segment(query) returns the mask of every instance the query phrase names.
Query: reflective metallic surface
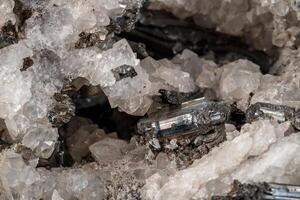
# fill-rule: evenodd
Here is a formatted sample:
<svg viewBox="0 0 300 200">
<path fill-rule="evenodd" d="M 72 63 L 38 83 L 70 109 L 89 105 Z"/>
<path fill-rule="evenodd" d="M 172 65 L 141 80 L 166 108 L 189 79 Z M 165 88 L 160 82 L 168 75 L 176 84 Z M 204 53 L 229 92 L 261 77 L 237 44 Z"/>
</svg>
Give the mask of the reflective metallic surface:
<svg viewBox="0 0 300 200">
<path fill-rule="evenodd" d="M 173 137 L 192 134 L 194 133 L 205 134 L 209 131 L 208 127 L 211 127 L 219 125 L 225 122 L 229 118 L 230 114 L 230 107 L 223 102 L 219 102 L 209 101 L 204 98 L 199 98 L 194 100 L 183 103 L 182 105 L 174 108 L 170 108 L 154 114 L 150 116 L 146 119 L 141 120 L 138 124 L 138 132 L 141 134 L 148 132 L 153 133 L 154 137 L 160 138 L 169 137 Z"/>
<path fill-rule="evenodd" d="M 267 103 L 263 103 L 259 102 L 252 105 L 247 109 L 246 114 L 247 121 L 250 122 L 260 119 L 272 119 L 278 121 L 279 123 L 281 122 L 290 121 L 294 127 L 295 128 L 299 130 L 300 130 L 300 110 L 295 111 L 297 110 L 296 109 L 288 106 L 279 105 L 275 105 Z"/>
<path fill-rule="evenodd" d="M 300 130 L 300 109 L 295 112 L 294 121 L 294 127 L 299 130 Z"/>
<path fill-rule="evenodd" d="M 260 102 L 252 105 L 247 109 L 246 114 L 247 121 L 251 122 L 252 121 L 259 119 L 265 119 L 265 118 L 277 120 L 279 122 L 284 122 L 293 119 L 295 111 L 295 109 L 287 106 L 277 105 L 275 105 L 267 103 L 260 103 Z"/>
<path fill-rule="evenodd" d="M 300 186 L 298 185 L 292 185 L 273 183 L 268 183 L 270 190 L 265 192 L 264 199 L 273 200 L 271 199 L 290 200 L 300 200 Z"/>
<path fill-rule="evenodd" d="M 120 66 L 116 68 L 111 70 L 113 72 L 114 76 L 115 77 L 117 81 L 122 80 L 122 79 L 130 77 L 131 78 L 135 77 L 137 74 L 137 73 L 134 68 L 134 67 L 127 65 L 124 65 Z"/>
</svg>

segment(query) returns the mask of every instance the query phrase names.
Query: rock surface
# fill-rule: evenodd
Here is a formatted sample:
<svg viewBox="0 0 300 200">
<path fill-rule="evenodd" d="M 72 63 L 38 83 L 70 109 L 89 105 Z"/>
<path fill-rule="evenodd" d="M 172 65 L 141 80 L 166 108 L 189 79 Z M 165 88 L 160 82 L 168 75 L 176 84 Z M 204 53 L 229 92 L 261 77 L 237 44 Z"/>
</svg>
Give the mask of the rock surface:
<svg viewBox="0 0 300 200">
<path fill-rule="evenodd" d="M 253 47 L 265 51 L 268 56 L 274 46 L 278 47 L 279 58 L 266 75 L 262 75 L 259 66 L 244 58 L 219 60 L 213 56 L 199 56 L 193 51 L 186 49 L 175 57 L 156 60 L 149 56 L 140 61 L 130 45 L 131 41 L 114 39 L 114 33 L 133 28 L 137 12 L 144 2 L 139 0 L 67 0 L 27 1 L 0 0 L 0 29 L 5 28 L 9 24 L 16 32 L 16 40 L 0 46 L 0 118 L 1 148 L 0 159 L 0 199 L 7 200 L 45 199 L 58 200 L 145 199 L 179 199 L 199 199 L 225 194 L 230 190 L 231 183 L 236 179 L 242 182 L 263 181 L 271 181 L 295 184 L 300 182 L 300 160 L 298 154 L 300 150 L 300 137 L 291 126 L 299 122 L 287 121 L 279 124 L 273 121 L 259 119 L 251 124 L 235 124 L 233 119 L 225 127 L 227 141 L 223 143 L 225 132 L 217 143 L 210 144 L 209 139 L 216 139 L 216 134 L 210 133 L 192 140 L 174 138 L 168 139 L 164 146 L 165 152 L 148 151 L 146 145 L 141 145 L 134 137 L 128 142 L 106 133 L 91 122 L 74 121 L 71 127 L 67 127 L 67 134 L 58 135 L 57 128 L 72 119 L 76 110 L 71 98 L 66 96 L 68 104 L 57 100 L 58 94 L 63 94 L 67 83 L 79 77 L 84 78 L 85 83 L 78 83 L 78 90 L 83 85 L 88 83 L 103 90 L 109 101 L 111 107 L 132 115 L 144 116 L 154 104 L 153 110 L 158 110 L 165 106 L 154 98 L 164 91 L 171 91 L 175 94 L 192 94 L 197 91 L 211 90 L 215 99 L 225 101 L 229 104 L 235 103 L 244 112 L 249 105 L 258 102 L 289 106 L 296 110 L 300 108 L 300 60 L 299 1 L 281 0 L 151 0 L 150 9 L 170 11 L 180 18 L 189 18 L 202 27 L 242 38 Z M 69 168 L 44 168 L 42 163 L 57 159 L 62 159 L 66 150 L 77 163 Z M 53 110 L 58 102 L 67 109 L 57 109 L 57 115 L 61 117 L 60 123 L 53 123 Z M 31 14 L 27 20 L 15 8 L 21 5 L 29 9 Z M 158 149 L 162 147 L 158 139 L 152 138 L 148 144 Z M 187 163 L 182 170 L 176 162 L 176 157 Z M 192 154 L 197 142 L 206 148 L 197 148 L 197 154 Z M 182 148 L 185 144 L 189 148 Z M 59 149 L 64 145 L 64 150 Z"/>
<path fill-rule="evenodd" d="M 16 21 L 15 16 L 13 12 L 13 9 L 15 5 L 15 2 L 12 0 L 2 0 L 0 3 L 0 27 L 2 27 L 6 22 L 10 21 L 14 24 Z"/>
<path fill-rule="evenodd" d="M 290 177 L 293 172 L 292 168 L 297 171 L 300 163 L 295 157 L 299 148 L 299 133 L 284 137 L 279 125 L 275 123 L 266 120 L 262 120 L 251 124 L 247 124 L 241 129 L 241 134 L 230 141 L 224 143 L 199 160 L 195 161 L 192 166 L 184 170 L 178 172 L 172 176 L 163 176 L 156 174 L 149 178 L 143 189 L 145 199 L 175 199 L 207 198 L 220 193 L 227 193 L 234 179 L 240 180 L 244 182 L 251 181 L 268 181 L 295 182 L 299 181 L 299 177 Z M 293 145 L 293 149 L 288 147 Z"/>
</svg>

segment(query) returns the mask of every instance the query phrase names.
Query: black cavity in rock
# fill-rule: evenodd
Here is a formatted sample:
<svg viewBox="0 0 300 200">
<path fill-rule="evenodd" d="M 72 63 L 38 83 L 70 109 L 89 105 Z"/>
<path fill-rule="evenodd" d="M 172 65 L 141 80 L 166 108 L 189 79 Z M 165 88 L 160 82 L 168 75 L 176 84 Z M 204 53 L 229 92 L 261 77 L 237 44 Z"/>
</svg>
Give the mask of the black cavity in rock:
<svg viewBox="0 0 300 200">
<path fill-rule="evenodd" d="M 240 130 L 242 126 L 246 123 L 246 116 L 245 112 L 244 112 L 241 110 L 237 108 L 236 104 L 232 104 L 231 107 L 231 114 L 229 122 L 234 125 L 238 129 L 236 130 Z"/>
<path fill-rule="evenodd" d="M 33 60 L 29 57 L 27 57 L 23 59 L 23 65 L 21 69 L 19 70 L 24 71 L 25 71 L 29 68 L 34 64 Z"/>
<path fill-rule="evenodd" d="M 267 73 L 272 65 L 277 59 L 278 55 L 277 49 L 274 47 L 269 53 L 254 49 L 239 37 L 231 36 L 217 32 L 216 31 L 199 27 L 192 22 L 188 21 L 184 21 L 164 12 L 159 15 L 157 10 L 155 12 L 144 9 L 140 15 L 139 20 L 135 25 L 135 28 L 130 31 L 124 31 L 119 34 L 120 37 L 124 37 L 131 41 L 142 43 L 146 45 L 146 49 L 150 56 L 156 59 L 169 58 L 173 57 L 185 49 L 189 49 L 195 52 L 201 56 L 205 55 L 209 52 L 213 52 L 215 56 L 215 62 L 222 64 L 224 60 L 228 61 L 229 57 L 233 61 L 237 59 L 246 58 L 259 65 L 263 73 Z"/>
</svg>

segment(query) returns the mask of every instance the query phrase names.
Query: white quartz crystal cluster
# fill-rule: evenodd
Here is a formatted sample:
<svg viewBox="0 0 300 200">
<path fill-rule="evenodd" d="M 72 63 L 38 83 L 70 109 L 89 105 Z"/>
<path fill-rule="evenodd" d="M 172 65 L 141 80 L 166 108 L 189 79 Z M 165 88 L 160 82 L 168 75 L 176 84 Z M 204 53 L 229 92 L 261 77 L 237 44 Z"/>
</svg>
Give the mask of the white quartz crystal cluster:
<svg viewBox="0 0 300 200">
<path fill-rule="evenodd" d="M 216 30 L 231 35 L 242 36 L 251 44 L 260 49 L 267 50 L 272 46 L 272 37 L 275 41 L 278 36 L 282 37 L 283 32 L 286 36 L 286 30 L 292 27 L 296 28 L 300 14 L 299 10 L 300 0 L 216 0 L 166 0 L 151 0 L 152 3 L 150 8 L 156 10 L 167 10 L 181 18 L 193 17 L 195 22 L 202 27 Z"/>
<path fill-rule="evenodd" d="M 245 111 L 249 105 L 258 102 L 262 102 L 280 105 L 290 106 L 296 108 L 300 108 L 300 84 L 299 68 L 297 62 L 299 59 L 299 52 L 294 52 L 289 56 L 291 63 L 285 63 L 287 62 L 283 57 L 286 56 L 286 51 L 291 52 L 290 50 L 284 50 L 278 62 L 274 67 L 277 65 L 285 65 L 285 71 L 272 75 L 268 74 L 264 75 L 260 72 L 259 66 L 248 60 L 241 59 L 228 64 L 226 64 L 217 68 L 210 67 L 210 70 L 203 70 L 197 78 L 196 85 L 202 88 L 209 88 L 214 89 L 218 96 L 228 102 L 236 102 L 238 107 L 239 108 Z"/>
<path fill-rule="evenodd" d="M 279 124 L 266 120 L 262 120 L 254 123 L 244 125 L 241 131 L 231 140 L 223 143 L 201 159 L 194 162 L 193 165 L 186 169 L 169 176 L 165 174 L 157 173 L 150 177 L 143 189 L 144 199 L 161 200 L 176 199 L 180 200 L 191 199 L 207 199 L 214 195 L 221 194 L 225 194 L 230 191 L 230 186 L 235 179 L 245 182 L 258 181 L 262 181 L 294 183 L 299 183 L 300 179 L 299 173 L 300 167 L 300 160 L 297 155 L 300 148 L 300 133 L 292 134 L 286 137 L 283 135 L 289 131 L 290 123 Z"/>
<path fill-rule="evenodd" d="M 116 138 L 101 136 L 95 141 L 91 141 L 87 137 L 85 145 L 80 146 L 86 151 L 90 151 L 94 159 L 99 163 L 66 169 L 52 169 L 36 168 L 39 158 L 49 159 L 57 146 L 58 135 L 57 129 L 52 127 L 48 118 L 49 111 L 55 102 L 53 95 L 61 91 L 66 77 L 70 78 L 85 77 L 92 85 L 99 85 L 108 98 L 111 106 L 129 114 L 139 116 L 145 115 L 152 104 L 152 95 L 158 95 L 159 88 L 186 93 L 194 92 L 197 88 L 213 90 L 217 98 L 225 100 L 228 104 L 235 103 L 244 112 L 251 103 L 262 102 L 283 105 L 300 108 L 300 52 L 295 47 L 300 31 L 295 25 L 298 21 L 299 1 L 275 0 L 152 0 L 150 9 L 165 9 L 182 18 L 193 17 L 198 25 L 232 35 L 243 36 L 257 48 L 267 50 L 274 44 L 281 48 L 279 59 L 271 69 L 271 74 L 263 75 L 258 65 L 246 59 L 242 59 L 217 65 L 214 61 L 199 57 L 196 53 L 186 49 L 172 59 L 155 60 L 151 56 L 139 61 L 126 39 L 121 39 L 110 48 L 105 50 L 95 47 L 76 49 L 75 45 L 81 32 L 92 33 L 100 33 L 100 39 L 105 40 L 109 31 L 105 27 L 110 24 L 110 19 L 124 14 L 125 10 L 141 4 L 139 0 L 50 0 L 41 2 L 21 0 L 28 6 L 34 8 L 32 15 L 24 24 L 24 34 L 17 43 L 0 49 L 0 118 L 5 120 L 11 142 L 20 144 L 32 150 L 35 156 L 31 159 L 25 159 L 13 148 L 2 151 L 0 155 L 0 199 L 9 200 L 19 199 L 23 200 L 40 199 L 63 200 L 80 199 L 99 200 L 104 198 L 104 191 L 118 191 L 120 182 L 124 184 L 133 197 L 142 190 L 143 199 L 155 200 L 182 199 L 205 199 L 217 194 L 223 194 L 229 191 L 232 180 L 237 179 L 243 182 L 258 181 L 273 181 L 300 184 L 300 160 L 298 154 L 300 150 L 300 133 L 291 134 L 292 130 L 290 122 L 279 124 L 273 121 L 263 120 L 244 125 L 240 131 L 227 124 L 226 128 L 228 140 L 186 169 L 179 171 L 164 153 L 159 153 L 153 164 L 145 163 L 145 147 L 138 147 Z M 13 23 L 19 22 L 13 12 L 14 0 L 0 0 L 0 28 L 9 20 Z M 130 66 L 136 72 L 135 76 L 118 79 L 113 71 L 122 66 Z M 34 63 L 27 70 L 22 69 L 24 60 L 30 57 Z M 127 199 L 124 190 L 117 195 L 119 199 Z M 111 174 L 110 187 L 106 187 L 107 174 Z M 76 147 L 70 151 L 75 158 Z M 288 16 L 290 21 L 286 23 Z"/>
<path fill-rule="evenodd" d="M 117 107 L 129 113 L 134 113 L 139 107 L 144 106 L 144 101 L 149 102 L 145 95 L 148 90 L 150 82 L 140 66 L 138 61 L 127 42 L 123 40 L 114 45 L 113 49 L 103 52 L 93 48 L 89 49 L 74 50 L 74 45 L 82 31 L 90 32 L 105 31 L 104 26 L 109 24 L 109 17 L 116 15 L 121 15 L 126 7 L 126 0 L 121 4 L 116 1 L 57 1 L 53 0 L 44 5 L 42 10 L 38 9 L 25 23 L 25 35 L 26 39 L 22 40 L 17 44 L 6 47 L 0 50 L 1 64 L 0 63 L 1 73 L 0 117 L 4 119 L 12 141 L 21 141 L 23 145 L 35 151 L 36 155 L 45 158 L 50 157 L 54 149 L 58 137 L 57 130 L 52 128 L 47 118 L 48 111 L 53 103 L 53 96 L 55 92 L 59 92 L 62 87 L 64 76 L 82 76 L 88 78 L 92 84 L 100 84 L 107 94 L 113 107 Z M 133 65 L 139 75 L 131 82 L 127 80 L 117 83 L 110 70 L 124 64 Z M 24 72 L 19 71 L 23 65 L 23 58 L 31 57 L 34 64 Z M 14 4 L 2 0 L 1 9 Z M 135 4 L 131 0 L 128 5 Z"/>
<path fill-rule="evenodd" d="M 29 163 L 25 163 L 20 154 L 17 154 L 10 150 L 2 152 L 0 164 L 0 178 L 2 186 L 1 189 L 1 194 L 0 198 L 4 200 L 25 199 L 23 200 L 40 199 L 58 200 L 83 199 L 87 199 L 96 200 L 103 199 L 104 195 L 104 187 L 102 179 L 93 168 L 89 167 L 74 169 L 69 169 L 65 170 L 61 169 L 55 169 L 51 171 L 42 168 L 38 169 L 35 168 L 37 162 L 34 160 L 29 161 Z"/>
<path fill-rule="evenodd" d="M 79 39 L 79 34 L 83 31 L 89 32 L 102 31 L 106 31 L 103 27 L 108 25 L 110 21 L 109 16 L 110 12 L 119 9 L 119 14 L 122 10 L 120 5 L 115 1 L 108 2 L 106 1 L 97 1 L 93 0 L 83 1 L 69 0 L 65 1 L 55 0 L 51 0 L 48 4 L 44 6 L 41 12 L 35 12 L 31 18 L 26 21 L 26 36 L 30 41 L 33 49 L 39 50 L 44 49 L 48 49 L 53 51 L 60 56 L 64 53 L 65 50 L 74 47 L 74 43 Z M 104 8 L 107 4 L 108 9 Z"/>
</svg>

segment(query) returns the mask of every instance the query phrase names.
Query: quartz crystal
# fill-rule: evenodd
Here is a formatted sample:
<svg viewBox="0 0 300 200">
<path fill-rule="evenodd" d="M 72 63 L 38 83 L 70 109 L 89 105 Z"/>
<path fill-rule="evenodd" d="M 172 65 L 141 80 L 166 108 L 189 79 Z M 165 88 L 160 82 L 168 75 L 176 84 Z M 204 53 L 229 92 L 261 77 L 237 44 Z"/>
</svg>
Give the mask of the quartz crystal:
<svg viewBox="0 0 300 200">
<path fill-rule="evenodd" d="M 201 88 L 210 88 L 215 90 L 216 92 L 218 89 L 218 82 L 220 74 L 221 74 L 217 67 L 218 67 L 213 61 L 209 61 L 205 60 L 202 59 L 202 70 L 196 80 L 196 85 L 200 87 Z"/>
<path fill-rule="evenodd" d="M 40 176 L 32 166 L 27 166 L 24 162 L 21 156 L 21 155 L 15 153 L 11 151 L 6 151 L 8 152 L 3 152 L 2 155 L 0 165 L 1 172 L 0 177 L 3 189 L 4 187 L 5 189 L 5 194 L 7 199 L 14 199 L 14 196 L 21 196 L 20 194 L 24 195 L 25 199 L 30 199 L 29 192 L 26 187 L 31 185 L 35 183 L 36 181 L 40 180 Z"/>
<path fill-rule="evenodd" d="M 226 100 L 233 102 L 238 102 L 246 101 L 250 96 L 250 94 L 257 90 L 260 84 L 261 75 L 259 67 L 253 63 L 247 60 L 239 60 L 232 63 L 226 65 L 221 68 L 223 70 L 221 76 L 219 90 L 221 97 Z M 245 108 L 247 106 L 242 106 Z"/>
<path fill-rule="evenodd" d="M 172 62 L 166 59 L 164 59 L 157 62 L 160 66 L 153 74 L 154 77 L 161 78 L 167 84 L 173 87 L 178 89 L 179 92 L 192 92 L 195 88 L 193 80 L 190 74 L 182 71 L 181 67 L 178 65 L 173 64 Z"/>
<path fill-rule="evenodd" d="M 260 86 L 251 99 L 251 104 L 253 104 L 257 102 L 261 102 L 274 104 L 279 105 L 284 105 L 296 108 L 300 108 L 300 95 L 299 78 L 296 72 L 290 71 L 292 72 L 288 72 L 280 77 L 265 76 L 262 78 L 262 82 Z"/>
<path fill-rule="evenodd" d="M 121 158 L 124 150 L 127 146 L 127 143 L 124 141 L 118 139 L 108 138 L 108 137 L 90 146 L 90 150 L 95 159 L 100 162 L 110 162 Z"/>
<path fill-rule="evenodd" d="M 60 170 L 48 171 L 44 169 L 35 169 L 35 166 L 31 166 L 26 164 L 20 154 L 17 154 L 11 151 L 6 151 L 1 154 L 0 170 L 1 168 L 0 177 L 1 185 L 3 188 L 3 192 L 6 197 L 2 200 L 25 199 L 35 199 L 70 200 L 75 198 L 80 199 L 84 199 L 99 200 L 103 198 L 104 194 L 103 182 L 101 180 L 91 168 Z"/>
<path fill-rule="evenodd" d="M 196 53 L 188 49 L 184 49 L 181 54 L 179 54 L 172 59 L 172 62 L 181 66 L 181 68 L 184 72 L 188 72 L 192 77 L 195 81 L 198 77 L 202 72 L 207 70 L 216 68 L 217 66 L 213 61 L 204 59 L 199 57 Z"/>
<path fill-rule="evenodd" d="M 15 113 L 30 99 L 31 95 L 30 89 L 31 87 L 31 82 L 32 78 L 29 73 L 22 73 L 20 70 L 22 66 L 23 62 L 23 58 L 30 56 L 33 54 L 32 50 L 26 45 L 25 41 L 17 43 L 19 44 L 12 45 L 0 50 L 0 54 L 1 64 L 0 63 L 1 71 L 1 86 L 0 107 L 1 111 L 0 116 L 2 118 L 8 118 L 12 117 L 13 113 Z M 10 91 L 15 91 L 12 95 Z M 18 58 L 15 58 L 15 55 L 18 55 Z M 17 82 L 14 80 L 18 80 Z"/>
<path fill-rule="evenodd" d="M 299 171 L 300 161 L 297 157 L 297 152 L 300 147 L 299 140 L 300 142 L 299 133 L 284 137 L 282 130 L 279 124 L 265 120 L 261 120 L 251 124 L 247 124 L 242 127 L 241 134 L 235 137 L 233 140 L 223 143 L 218 147 L 212 150 L 209 154 L 198 160 L 194 161 L 192 166 L 171 176 L 160 176 L 155 179 L 151 177 L 143 189 L 144 199 L 189 199 L 193 198 L 198 199 L 207 198 L 217 194 L 227 193 L 233 180 L 235 179 L 243 181 L 270 181 L 295 182 L 299 180 L 299 176 L 293 176 L 292 174 L 296 175 L 295 171 Z M 253 159 L 248 159 L 251 157 L 256 157 Z"/>
<path fill-rule="evenodd" d="M 105 26 L 109 24 L 109 19 L 107 14 L 107 10 L 103 8 L 101 3 L 93 0 L 85 1 L 86 2 L 80 1 L 68 0 L 63 2 L 54 0 L 40 13 L 35 13 L 31 18 L 26 21 L 26 37 L 32 42 L 34 49 L 41 49 L 46 48 L 51 50 L 55 50 L 57 53 L 61 54 L 64 48 L 70 48 L 73 42 L 73 44 L 79 39 L 78 36 L 82 31 L 91 31 L 97 27 L 101 27 Z"/>
<path fill-rule="evenodd" d="M 67 137 L 66 141 L 71 157 L 72 155 L 73 160 L 79 162 L 90 153 L 89 148 L 92 144 L 97 142 L 105 137 L 105 133 L 102 129 L 98 129 L 96 125 L 84 125 L 86 126 L 82 126 L 71 135 L 72 136 Z"/>
</svg>

